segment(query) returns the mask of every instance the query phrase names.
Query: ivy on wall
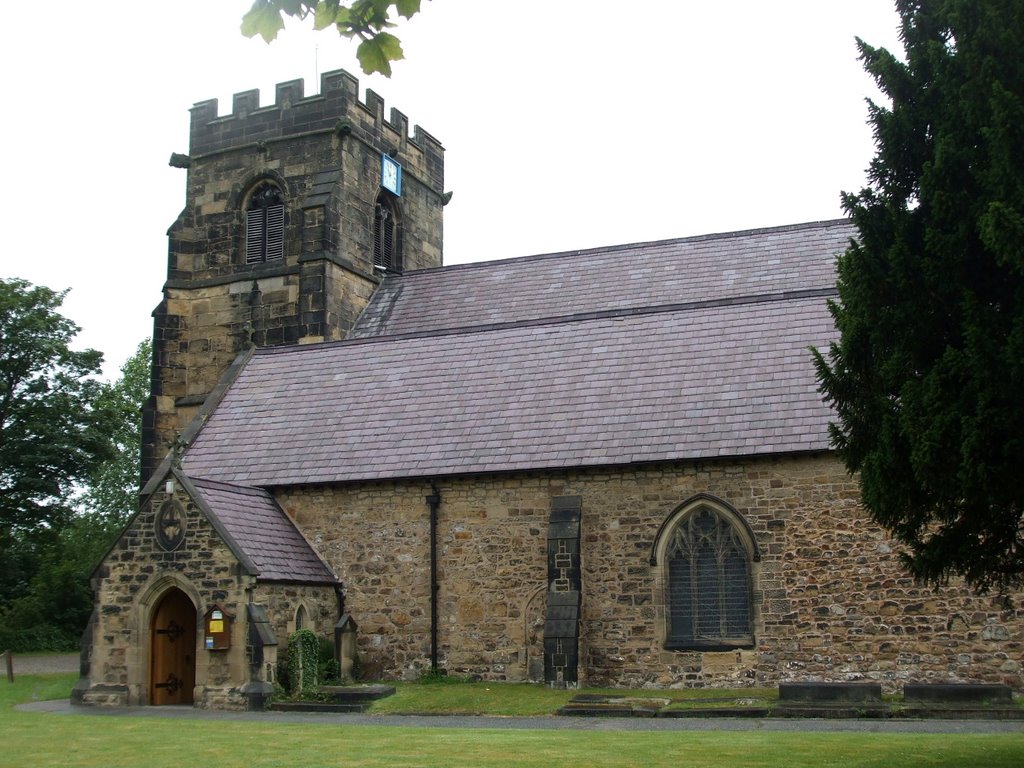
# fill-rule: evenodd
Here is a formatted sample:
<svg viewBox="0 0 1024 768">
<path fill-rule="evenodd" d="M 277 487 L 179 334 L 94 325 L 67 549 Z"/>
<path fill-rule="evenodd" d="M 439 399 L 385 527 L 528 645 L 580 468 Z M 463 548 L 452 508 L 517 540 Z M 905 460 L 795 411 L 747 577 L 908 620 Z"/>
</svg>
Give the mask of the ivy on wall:
<svg viewBox="0 0 1024 768">
<path fill-rule="evenodd" d="M 293 696 L 301 695 L 315 692 L 319 686 L 319 677 L 318 672 L 320 652 L 320 640 L 310 629 L 299 629 L 289 637 L 288 650 L 288 673 L 289 693 Z"/>
</svg>

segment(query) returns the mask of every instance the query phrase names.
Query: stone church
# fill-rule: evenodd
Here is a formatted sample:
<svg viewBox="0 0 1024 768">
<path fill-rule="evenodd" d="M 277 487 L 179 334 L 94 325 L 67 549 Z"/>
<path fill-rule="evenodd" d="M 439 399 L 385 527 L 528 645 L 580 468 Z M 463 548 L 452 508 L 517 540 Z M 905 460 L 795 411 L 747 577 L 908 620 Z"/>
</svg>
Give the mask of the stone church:
<svg viewBox="0 0 1024 768">
<path fill-rule="evenodd" d="M 958 583 L 938 590 L 918 585 L 901 569 L 895 545 L 859 508 L 857 484 L 828 450 L 829 411 L 819 395 L 809 352 L 836 337 L 826 303 L 834 294 L 834 262 L 855 232 L 842 220 L 442 267 L 443 146 L 370 91 L 361 101 L 357 80 L 338 71 L 323 76 L 319 95 L 305 97 L 301 80 L 280 84 L 272 106 L 260 107 L 258 91 L 237 94 L 227 116 L 211 100 L 192 107 L 189 153 L 171 158 L 188 176 L 185 207 L 169 230 L 168 274 L 155 318 L 152 394 L 144 412 L 143 487 L 138 511 L 93 575 L 97 606 L 84 638 L 82 676 L 72 698 L 100 705 L 179 704 L 223 708 L 262 708 L 274 691 L 277 657 L 296 628 L 353 638 L 364 677 L 410 678 L 432 668 L 493 680 L 588 686 L 768 686 L 787 681 L 876 681 L 892 692 L 906 682 L 998 682 L 1024 689 L 1024 613 L 1016 602 L 974 595 Z"/>
</svg>

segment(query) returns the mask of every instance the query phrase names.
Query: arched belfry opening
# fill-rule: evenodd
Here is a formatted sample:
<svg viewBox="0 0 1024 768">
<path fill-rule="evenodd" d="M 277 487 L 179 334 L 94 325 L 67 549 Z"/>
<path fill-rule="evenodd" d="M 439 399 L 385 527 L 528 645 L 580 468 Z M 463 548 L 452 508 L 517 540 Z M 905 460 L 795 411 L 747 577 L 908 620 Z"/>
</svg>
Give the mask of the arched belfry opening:
<svg viewBox="0 0 1024 768">
<path fill-rule="evenodd" d="M 150 623 L 150 647 L 149 702 L 153 705 L 167 705 L 192 704 L 196 673 L 196 639 L 197 609 L 187 594 L 176 586 L 166 592 L 153 611 Z"/>
<path fill-rule="evenodd" d="M 373 236 L 373 253 L 374 267 L 387 272 L 402 272 L 402 232 L 400 212 L 396 201 L 390 193 L 382 190 L 377 198 L 375 205 Z"/>
<path fill-rule="evenodd" d="M 257 264 L 282 259 L 284 254 L 285 208 L 282 192 L 277 186 L 268 181 L 263 181 L 255 187 L 248 197 L 245 212 L 245 260 L 247 264 Z"/>
</svg>

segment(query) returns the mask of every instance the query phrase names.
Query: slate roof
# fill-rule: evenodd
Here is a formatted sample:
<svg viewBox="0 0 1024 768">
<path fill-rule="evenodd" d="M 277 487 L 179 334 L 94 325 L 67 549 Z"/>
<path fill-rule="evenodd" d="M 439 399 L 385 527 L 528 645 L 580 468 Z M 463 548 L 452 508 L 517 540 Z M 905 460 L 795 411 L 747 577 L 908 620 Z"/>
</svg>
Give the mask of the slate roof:
<svg viewBox="0 0 1024 768">
<path fill-rule="evenodd" d="M 453 266 L 407 273 L 384 281 L 348 338 L 355 338 L 432 331 L 646 307 L 673 305 L 835 286 L 834 257 L 846 249 L 855 230 L 846 219 L 774 228 L 687 238 Z"/>
<path fill-rule="evenodd" d="M 199 492 L 203 503 L 258 572 L 258 579 L 262 581 L 280 581 L 298 583 L 329 584 L 337 583 L 337 579 L 283 511 L 266 491 L 254 488 L 239 487 L 203 479 L 190 478 L 190 482 Z"/>
<path fill-rule="evenodd" d="M 826 450 L 830 410 L 820 399 L 808 348 L 823 347 L 836 335 L 825 301 L 833 293 L 834 261 L 854 232 L 847 222 L 840 221 L 413 272 L 386 280 L 359 323 L 358 338 L 330 344 L 258 350 L 236 379 L 183 458 L 190 476 L 261 487 L 302 484 L 745 456 Z"/>
</svg>

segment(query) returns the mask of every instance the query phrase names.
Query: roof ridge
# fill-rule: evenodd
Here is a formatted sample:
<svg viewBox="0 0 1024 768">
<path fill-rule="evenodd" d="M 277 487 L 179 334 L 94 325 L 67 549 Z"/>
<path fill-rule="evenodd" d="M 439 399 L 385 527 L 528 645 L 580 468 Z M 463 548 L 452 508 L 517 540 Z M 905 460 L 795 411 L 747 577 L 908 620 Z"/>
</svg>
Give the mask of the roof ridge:
<svg viewBox="0 0 1024 768">
<path fill-rule="evenodd" d="M 402 280 L 444 272 L 487 268 L 493 265 L 513 263 L 526 263 L 544 260 L 616 252 L 659 245 L 673 245 L 739 238 L 757 235 L 814 229 L 826 229 L 841 225 L 853 225 L 852 220 L 847 218 L 837 218 L 770 227 L 765 227 L 646 241 L 641 241 L 586 248 L 509 257 L 498 259 L 477 261 L 404 271 L 395 277 Z"/>
<path fill-rule="evenodd" d="M 504 330 L 559 325 L 596 320 L 646 316 L 656 314 L 694 311 L 722 307 L 772 303 L 813 298 L 826 298 L 838 296 L 838 290 L 834 287 L 803 289 L 773 293 L 731 296 L 687 302 L 619 308 L 519 320 L 424 330 L 387 335 L 374 335 L 308 344 L 259 348 L 253 352 L 255 356 L 290 354 L 310 349 L 362 345 L 379 342 L 387 342 L 459 335 L 467 335 Z"/>
<path fill-rule="evenodd" d="M 265 489 L 259 486 L 248 486 L 216 480 L 199 477 L 195 477 L 189 476 L 189 479 L 196 485 L 204 487 L 238 491 L 249 493 L 264 494 L 268 493 Z"/>
</svg>

